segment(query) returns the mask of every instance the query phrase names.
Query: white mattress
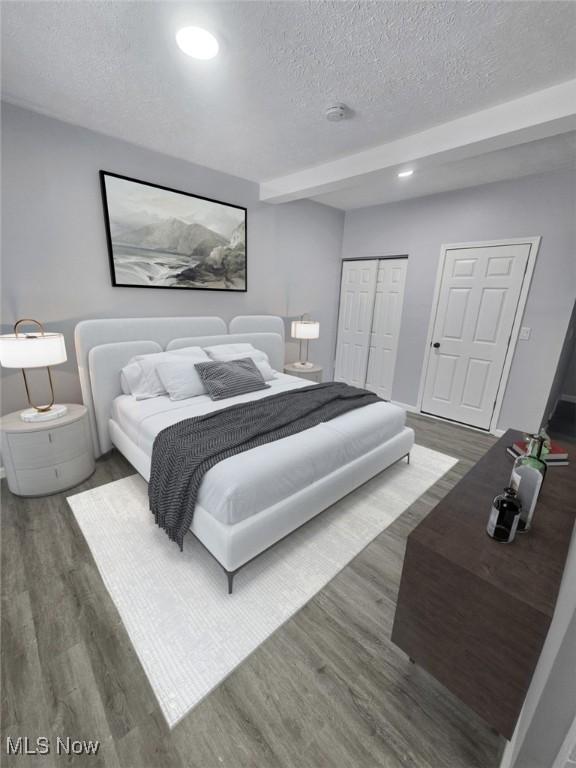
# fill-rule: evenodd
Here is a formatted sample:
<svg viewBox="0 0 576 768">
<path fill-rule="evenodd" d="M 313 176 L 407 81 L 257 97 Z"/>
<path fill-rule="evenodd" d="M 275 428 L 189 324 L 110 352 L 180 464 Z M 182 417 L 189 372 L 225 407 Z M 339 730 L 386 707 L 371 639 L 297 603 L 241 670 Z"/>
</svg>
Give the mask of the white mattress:
<svg viewBox="0 0 576 768">
<path fill-rule="evenodd" d="M 213 467 L 204 477 L 197 502 L 220 521 L 226 524 L 234 524 L 292 495 L 386 441 L 405 427 L 405 411 L 391 403 L 378 402 L 350 412 L 305 431 L 229 458 Z M 243 402 L 260 399 L 284 391 L 310 385 L 310 381 L 278 373 L 268 389 L 213 403 L 206 394 L 174 403 L 167 396 L 139 401 L 128 395 L 118 396 L 113 403 L 112 418 L 135 444 L 150 456 L 155 436 L 163 429 L 179 421 Z"/>
</svg>

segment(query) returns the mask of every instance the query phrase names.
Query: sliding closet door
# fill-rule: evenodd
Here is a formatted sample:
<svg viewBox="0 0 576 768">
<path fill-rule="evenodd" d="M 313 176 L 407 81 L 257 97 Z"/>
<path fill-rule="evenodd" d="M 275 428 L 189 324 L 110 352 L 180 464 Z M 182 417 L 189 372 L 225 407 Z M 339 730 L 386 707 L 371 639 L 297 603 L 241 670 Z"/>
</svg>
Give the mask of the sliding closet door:
<svg viewBox="0 0 576 768">
<path fill-rule="evenodd" d="M 406 272 L 408 260 L 404 259 L 384 259 L 379 262 L 370 343 L 367 374 L 365 387 L 387 400 L 391 399 L 393 381 L 400 329 Z"/>
<path fill-rule="evenodd" d="M 363 387 L 365 383 L 368 359 L 378 264 L 378 260 L 343 261 L 340 301 L 336 360 L 334 377 L 336 381 L 342 381 L 355 386 Z"/>
</svg>

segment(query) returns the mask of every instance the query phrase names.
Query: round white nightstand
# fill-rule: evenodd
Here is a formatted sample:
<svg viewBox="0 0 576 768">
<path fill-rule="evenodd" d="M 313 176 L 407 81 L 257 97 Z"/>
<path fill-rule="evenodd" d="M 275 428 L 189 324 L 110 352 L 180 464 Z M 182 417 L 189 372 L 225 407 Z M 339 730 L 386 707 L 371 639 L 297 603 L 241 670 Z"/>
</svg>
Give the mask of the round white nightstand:
<svg viewBox="0 0 576 768">
<path fill-rule="evenodd" d="M 0 418 L 0 427 L 2 435 L 2 455 L 9 489 L 15 494 L 25 496 L 43 496 L 63 491 L 80 483 L 91 475 L 95 465 L 87 409 L 84 405 L 68 404 L 66 415 L 55 420 L 43 422 L 24 422 L 17 411 Z"/>
<path fill-rule="evenodd" d="M 306 368 L 302 368 L 292 363 L 284 365 L 284 373 L 303 378 L 312 380 L 317 382 L 321 382 L 323 369 L 322 366 L 314 364 L 313 366 Z"/>
</svg>

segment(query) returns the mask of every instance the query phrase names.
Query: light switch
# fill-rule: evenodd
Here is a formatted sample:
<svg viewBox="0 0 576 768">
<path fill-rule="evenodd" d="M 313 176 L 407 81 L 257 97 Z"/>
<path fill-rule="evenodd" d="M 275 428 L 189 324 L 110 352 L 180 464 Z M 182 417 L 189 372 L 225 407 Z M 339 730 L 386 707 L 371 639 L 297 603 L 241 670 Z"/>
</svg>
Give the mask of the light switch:
<svg viewBox="0 0 576 768">
<path fill-rule="evenodd" d="M 519 338 L 522 340 L 529 340 L 530 338 L 531 332 L 531 328 L 529 327 L 521 327 L 520 329 Z"/>
</svg>

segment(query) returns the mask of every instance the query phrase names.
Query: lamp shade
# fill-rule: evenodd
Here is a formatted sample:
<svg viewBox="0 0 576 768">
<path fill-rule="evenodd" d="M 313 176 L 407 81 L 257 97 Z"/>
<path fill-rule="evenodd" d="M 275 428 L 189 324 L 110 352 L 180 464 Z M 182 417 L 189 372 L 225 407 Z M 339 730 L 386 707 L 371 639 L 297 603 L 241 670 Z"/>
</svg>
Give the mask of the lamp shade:
<svg viewBox="0 0 576 768">
<path fill-rule="evenodd" d="M 46 333 L 44 334 L 8 334 L 0 336 L 0 365 L 7 368 L 30 368 L 50 366 L 65 362 L 67 358 L 64 337 L 62 333 Z"/>
<path fill-rule="evenodd" d="M 291 323 L 291 334 L 293 338 L 302 340 L 315 339 L 319 338 L 319 322 L 310 320 L 296 320 Z"/>
</svg>

